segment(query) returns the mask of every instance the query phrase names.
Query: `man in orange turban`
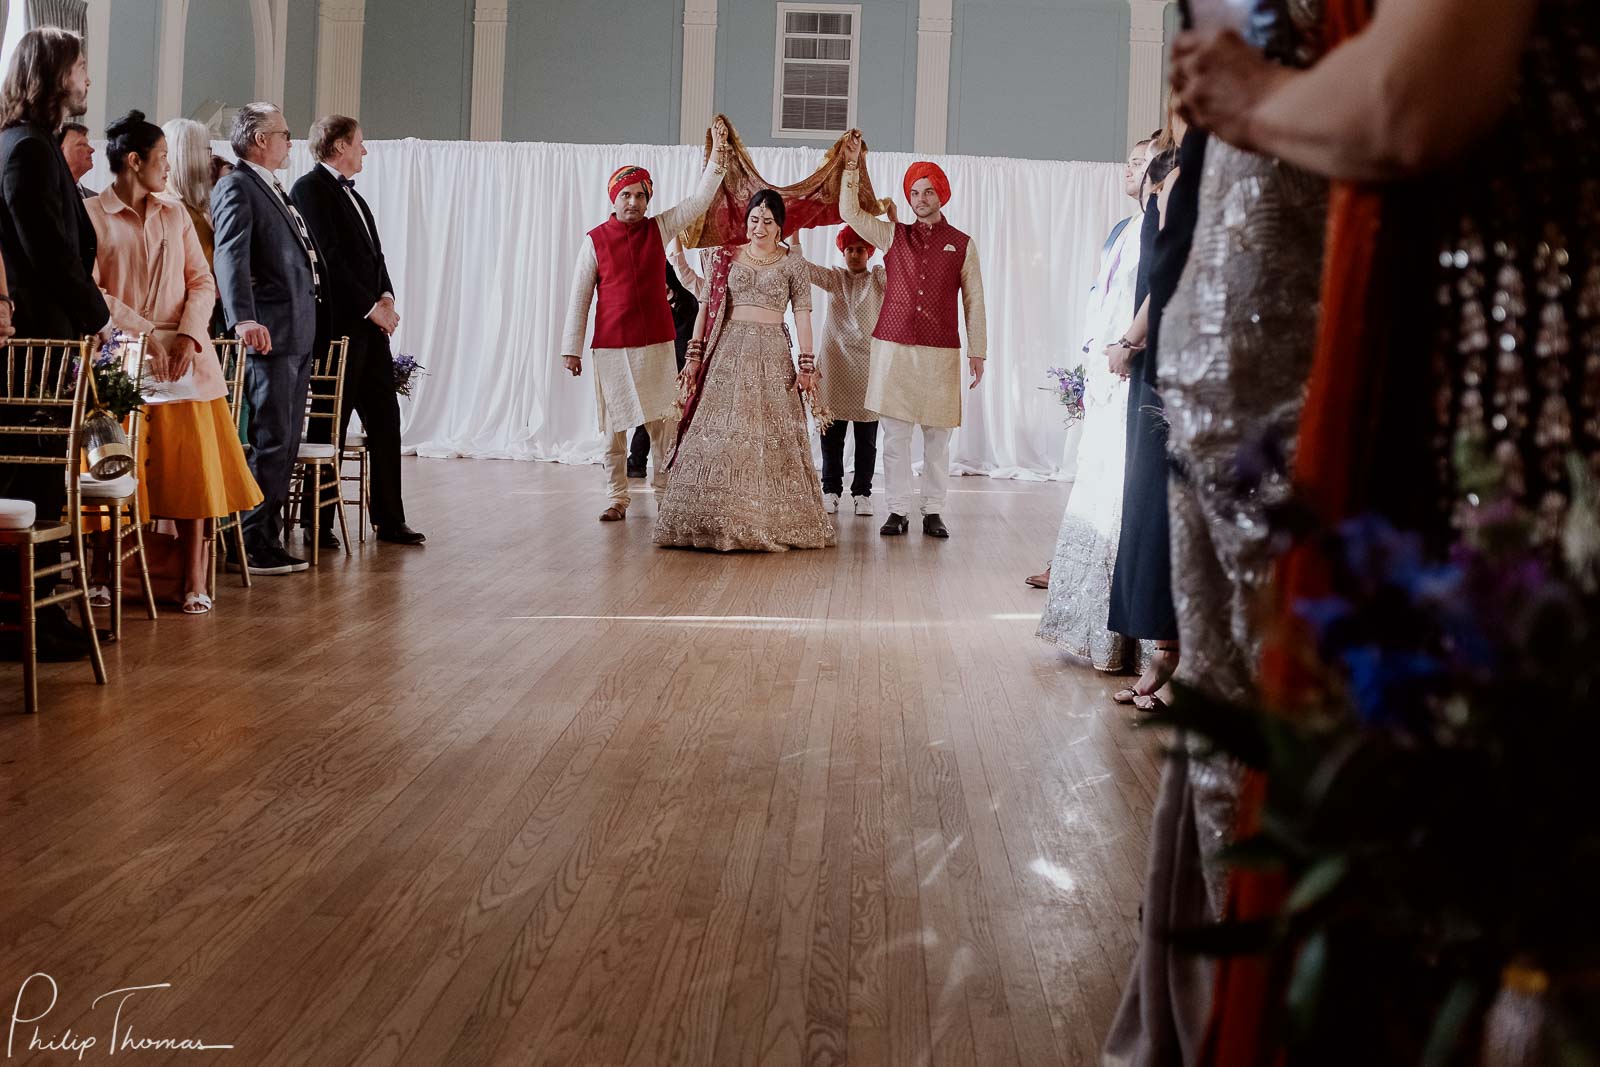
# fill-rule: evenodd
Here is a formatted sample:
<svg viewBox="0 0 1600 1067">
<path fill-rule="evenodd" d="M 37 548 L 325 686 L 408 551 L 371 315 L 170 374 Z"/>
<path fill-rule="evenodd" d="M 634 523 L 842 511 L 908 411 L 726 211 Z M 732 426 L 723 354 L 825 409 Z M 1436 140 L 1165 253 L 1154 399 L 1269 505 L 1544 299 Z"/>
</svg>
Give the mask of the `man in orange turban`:
<svg viewBox="0 0 1600 1067">
<path fill-rule="evenodd" d="M 713 152 L 695 193 L 684 202 L 647 219 L 654 184 L 647 169 L 625 165 L 610 176 L 607 193 L 615 208 L 609 219 L 584 237 L 568 305 L 561 350 L 566 368 L 574 376 L 581 375 L 583 342 L 591 306 L 599 296 L 592 341 L 599 429 L 608 444 L 604 459 L 609 499 L 600 521 L 622 521 L 630 502 L 627 475 L 627 432 L 638 425 L 647 428 L 652 444 L 656 488 L 666 488 L 663 447 L 675 437 L 677 392 L 676 328 L 663 281 L 668 268 L 664 245 L 705 214 L 723 180 L 726 129 L 720 121 L 713 132 Z"/>
<path fill-rule="evenodd" d="M 861 142 L 859 131 L 852 131 L 842 146 L 846 166 L 839 203 L 843 220 L 864 238 L 885 251 L 886 291 L 872 338 L 866 407 L 879 416 L 882 428 L 888 518 L 879 532 L 886 537 L 907 533 L 912 499 L 911 439 L 914 426 L 922 429 L 924 463 L 921 506 L 923 534 L 937 539 L 950 536 L 941 515 L 948 486 L 951 432 L 962 422 L 960 315 L 965 314 L 971 389 L 983 376 L 987 351 L 986 317 L 981 274 L 974 240 L 945 220 L 941 209 L 950 200 L 949 178 L 932 162 L 915 162 L 905 175 L 904 190 L 916 219 L 911 224 L 880 220 L 862 212 L 857 196 Z"/>
<path fill-rule="evenodd" d="M 907 200 L 914 203 L 914 191 L 919 182 L 926 180 L 933 192 L 937 194 L 940 209 L 949 204 L 951 196 L 951 186 L 945 173 L 937 164 L 927 161 L 913 163 L 907 170 L 903 183 L 903 190 Z"/>
</svg>

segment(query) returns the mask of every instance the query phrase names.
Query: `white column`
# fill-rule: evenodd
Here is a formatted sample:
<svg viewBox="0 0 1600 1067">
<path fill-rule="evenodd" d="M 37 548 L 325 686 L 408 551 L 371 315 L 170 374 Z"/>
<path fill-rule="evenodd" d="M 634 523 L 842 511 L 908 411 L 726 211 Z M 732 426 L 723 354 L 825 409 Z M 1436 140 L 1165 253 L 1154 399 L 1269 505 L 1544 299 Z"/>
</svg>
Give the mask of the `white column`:
<svg viewBox="0 0 1600 1067">
<path fill-rule="evenodd" d="M 314 108 L 317 117 L 338 114 L 359 119 L 363 45 L 365 0 L 321 0 L 319 16 L 316 83 Z"/>
<path fill-rule="evenodd" d="M 503 135 L 504 87 L 509 0 L 475 0 L 470 136 L 474 141 L 498 141 Z"/>
<path fill-rule="evenodd" d="M 256 63 L 254 87 L 255 99 L 282 105 L 285 83 L 288 10 L 288 0 L 251 0 L 251 10 L 254 35 Z"/>
<path fill-rule="evenodd" d="M 938 155 L 946 151 L 948 124 L 950 63 L 953 31 L 952 0 L 920 0 L 919 14 L 914 133 L 913 150 L 920 154 Z"/>
<path fill-rule="evenodd" d="M 155 109 L 155 121 L 160 123 L 182 116 L 182 93 L 185 43 L 189 0 L 161 0 L 160 36 L 157 60 Z"/>
<path fill-rule="evenodd" d="M 1171 0 L 1129 0 L 1131 10 L 1128 115 L 1129 145 L 1141 140 L 1163 125 L 1165 120 L 1164 103 L 1166 96 L 1164 77 L 1165 14 Z"/>
<path fill-rule="evenodd" d="M 84 121 L 94 137 L 101 136 L 107 122 L 106 106 L 110 43 L 110 0 L 88 0 L 86 31 L 90 88 Z M 0 13 L 4 12 L 4 5 L 0 5 Z"/>
<path fill-rule="evenodd" d="M 680 109 L 680 144 L 701 145 L 714 117 L 714 96 L 718 7 L 717 0 L 685 0 Z"/>
</svg>

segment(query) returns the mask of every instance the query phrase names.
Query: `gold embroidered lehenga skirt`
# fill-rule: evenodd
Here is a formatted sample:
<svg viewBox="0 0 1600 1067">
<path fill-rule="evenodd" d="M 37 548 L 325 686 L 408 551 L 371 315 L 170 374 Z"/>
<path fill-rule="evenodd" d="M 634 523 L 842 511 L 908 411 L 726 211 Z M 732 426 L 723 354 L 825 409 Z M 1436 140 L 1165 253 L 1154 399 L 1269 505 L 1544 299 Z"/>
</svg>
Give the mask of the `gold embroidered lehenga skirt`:
<svg viewBox="0 0 1600 1067">
<path fill-rule="evenodd" d="M 820 482 L 812 460 L 803 404 L 795 388 L 796 375 L 783 325 L 734 322 L 727 322 L 703 382 L 699 404 L 681 446 L 658 515 L 654 542 L 663 546 L 734 550 L 779 551 L 795 548 L 821 548 L 835 544 L 835 528 L 824 511 Z"/>
</svg>

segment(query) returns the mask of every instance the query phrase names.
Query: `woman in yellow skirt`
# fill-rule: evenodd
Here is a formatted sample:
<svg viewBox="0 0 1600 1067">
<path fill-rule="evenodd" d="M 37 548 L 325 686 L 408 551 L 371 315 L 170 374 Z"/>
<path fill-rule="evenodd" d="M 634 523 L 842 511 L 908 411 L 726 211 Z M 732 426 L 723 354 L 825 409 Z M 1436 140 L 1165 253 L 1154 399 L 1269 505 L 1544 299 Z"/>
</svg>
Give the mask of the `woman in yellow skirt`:
<svg viewBox="0 0 1600 1067">
<path fill-rule="evenodd" d="M 248 468 L 229 409 L 221 367 L 208 335 L 216 287 L 197 233 L 183 203 L 166 193 L 169 168 L 164 131 L 135 110 L 107 128 L 107 159 L 115 179 L 110 187 L 85 203 L 98 238 L 96 275 L 118 328 L 146 336 L 157 379 L 176 382 L 188 376 L 196 399 L 153 404 L 147 410 L 149 432 L 143 449 L 146 462 L 140 478 L 141 516 L 175 520 L 184 560 L 184 613 L 209 613 L 206 520 L 252 508 L 264 498 Z"/>
</svg>

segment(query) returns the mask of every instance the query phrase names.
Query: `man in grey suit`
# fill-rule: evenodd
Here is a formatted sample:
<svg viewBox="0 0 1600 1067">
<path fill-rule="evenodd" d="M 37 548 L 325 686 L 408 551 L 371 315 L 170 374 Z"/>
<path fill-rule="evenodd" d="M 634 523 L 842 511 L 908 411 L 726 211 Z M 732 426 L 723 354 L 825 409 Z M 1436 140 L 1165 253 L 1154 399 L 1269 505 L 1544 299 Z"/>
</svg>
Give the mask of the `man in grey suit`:
<svg viewBox="0 0 1600 1067">
<path fill-rule="evenodd" d="M 241 165 L 215 185 L 211 199 L 215 238 L 215 273 L 227 323 L 247 348 L 246 392 L 251 408 L 248 436 L 253 449 L 250 464 L 265 500 L 243 519 L 247 560 L 238 562 L 253 574 L 281 574 L 308 569 L 305 561 L 287 553 L 283 544 L 282 514 L 299 448 L 314 352 L 319 342 L 322 286 L 319 256 L 311 234 L 274 173 L 287 162 L 291 137 L 280 109 L 269 103 L 252 103 L 239 110 L 230 138 Z"/>
</svg>

